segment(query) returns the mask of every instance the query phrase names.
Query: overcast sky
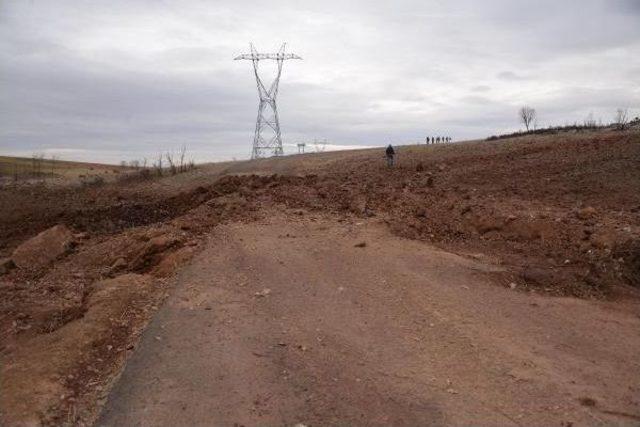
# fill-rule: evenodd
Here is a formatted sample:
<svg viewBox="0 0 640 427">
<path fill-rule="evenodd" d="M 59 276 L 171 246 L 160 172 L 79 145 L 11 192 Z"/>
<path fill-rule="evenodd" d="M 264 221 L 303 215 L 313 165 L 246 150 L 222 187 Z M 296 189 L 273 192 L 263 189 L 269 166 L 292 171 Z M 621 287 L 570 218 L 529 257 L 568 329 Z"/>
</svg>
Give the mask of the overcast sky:
<svg viewBox="0 0 640 427">
<path fill-rule="evenodd" d="M 0 154 L 32 155 L 35 151 L 68 159 L 109 162 L 153 156 L 160 150 L 176 150 L 185 143 L 197 162 L 249 157 L 258 102 L 254 78 L 249 61 L 232 61 L 236 55 L 247 52 L 251 40 L 263 52 L 275 51 L 286 40 L 289 51 L 304 57 L 302 61 L 289 61 L 285 64 L 277 101 L 286 153 L 296 143 L 322 137 L 339 146 L 373 146 L 420 141 L 427 135 L 448 135 L 460 141 L 518 129 L 517 108 L 526 103 L 538 110 L 538 126 L 581 122 L 588 114 L 609 123 L 618 107 L 628 108 L 631 115 L 640 115 L 640 0 L 454 1 L 194 1 L 0 0 Z"/>
</svg>

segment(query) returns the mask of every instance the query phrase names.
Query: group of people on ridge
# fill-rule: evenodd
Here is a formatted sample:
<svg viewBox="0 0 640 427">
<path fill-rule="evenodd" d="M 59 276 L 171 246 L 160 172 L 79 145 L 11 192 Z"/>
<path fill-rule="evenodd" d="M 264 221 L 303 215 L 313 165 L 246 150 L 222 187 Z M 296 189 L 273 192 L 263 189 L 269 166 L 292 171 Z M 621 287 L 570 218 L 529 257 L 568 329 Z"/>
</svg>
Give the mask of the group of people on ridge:
<svg viewBox="0 0 640 427">
<path fill-rule="evenodd" d="M 446 143 L 451 142 L 451 137 L 426 137 L 426 141 L 425 139 L 427 145 L 431 144 L 442 143 Z"/>
<path fill-rule="evenodd" d="M 388 167 L 392 167 L 394 164 L 395 151 L 392 145 L 389 144 L 385 151 L 385 155 Z M 451 142 L 451 137 L 426 137 L 426 144 L 446 143 Z"/>
</svg>

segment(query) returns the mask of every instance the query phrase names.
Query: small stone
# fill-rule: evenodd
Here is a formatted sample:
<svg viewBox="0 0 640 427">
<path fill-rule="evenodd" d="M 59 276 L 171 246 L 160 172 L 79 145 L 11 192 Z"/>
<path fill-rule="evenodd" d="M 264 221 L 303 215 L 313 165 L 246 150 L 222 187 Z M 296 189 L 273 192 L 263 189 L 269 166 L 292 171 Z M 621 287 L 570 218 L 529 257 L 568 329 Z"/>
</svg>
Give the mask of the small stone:
<svg viewBox="0 0 640 427">
<path fill-rule="evenodd" d="M 418 208 L 415 213 L 415 217 L 419 218 L 423 218 L 427 217 L 427 213 L 425 209 L 423 208 Z"/>
<path fill-rule="evenodd" d="M 579 219 L 584 220 L 589 219 L 595 216 L 597 212 L 597 210 L 590 206 L 581 209 L 576 212 L 576 215 Z"/>
<path fill-rule="evenodd" d="M 261 291 L 255 293 L 254 295 L 257 297 L 265 297 L 269 295 L 270 295 L 271 291 L 270 289 L 266 288 Z"/>
<path fill-rule="evenodd" d="M 11 258 L 3 258 L 1 259 L 0 260 L 0 275 L 3 275 L 8 273 L 11 269 L 15 268 L 15 264 Z"/>
<path fill-rule="evenodd" d="M 579 402 L 584 406 L 592 407 L 596 406 L 596 402 L 595 399 L 588 397 L 584 397 L 579 399 Z"/>
<path fill-rule="evenodd" d="M 515 289 L 517 286 L 518 285 L 514 282 L 511 282 L 509 285 L 510 289 Z"/>
<path fill-rule="evenodd" d="M 366 242 L 361 242 L 356 244 L 355 243 L 354 247 L 361 248 L 363 248 L 367 246 Z"/>
</svg>

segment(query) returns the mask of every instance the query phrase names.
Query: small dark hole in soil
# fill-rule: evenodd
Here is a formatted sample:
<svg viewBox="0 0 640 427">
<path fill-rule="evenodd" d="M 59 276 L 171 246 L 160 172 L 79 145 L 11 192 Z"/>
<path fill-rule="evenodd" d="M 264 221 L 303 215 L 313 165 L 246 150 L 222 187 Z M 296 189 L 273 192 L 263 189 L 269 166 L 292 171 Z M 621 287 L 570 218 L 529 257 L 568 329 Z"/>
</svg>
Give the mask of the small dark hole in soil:
<svg viewBox="0 0 640 427">
<path fill-rule="evenodd" d="M 596 406 L 596 400 L 588 397 L 584 397 L 579 399 L 579 402 L 584 406 L 592 407 Z"/>
</svg>

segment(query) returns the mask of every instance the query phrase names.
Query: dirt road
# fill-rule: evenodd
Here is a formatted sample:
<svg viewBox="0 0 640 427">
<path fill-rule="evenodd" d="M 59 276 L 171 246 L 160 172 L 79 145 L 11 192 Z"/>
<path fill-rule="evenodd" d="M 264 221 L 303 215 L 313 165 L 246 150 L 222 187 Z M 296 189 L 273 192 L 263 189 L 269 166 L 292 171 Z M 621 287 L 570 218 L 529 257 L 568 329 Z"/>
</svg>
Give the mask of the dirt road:
<svg viewBox="0 0 640 427">
<path fill-rule="evenodd" d="M 422 243 L 393 237 L 379 220 L 342 220 L 317 214 L 290 212 L 256 223 L 219 226 L 210 237 L 207 248 L 177 276 L 177 286 L 150 326 L 107 403 L 98 425 L 316 425 L 563 425 L 638 424 L 640 420 L 640 322 L 638 306 L 529 295 L 495 283 L 501 281 L 500 267 L 437 250 Z"/>
</svg>

